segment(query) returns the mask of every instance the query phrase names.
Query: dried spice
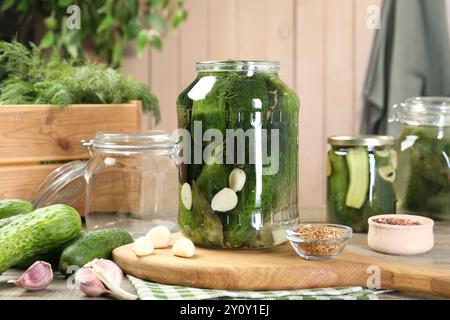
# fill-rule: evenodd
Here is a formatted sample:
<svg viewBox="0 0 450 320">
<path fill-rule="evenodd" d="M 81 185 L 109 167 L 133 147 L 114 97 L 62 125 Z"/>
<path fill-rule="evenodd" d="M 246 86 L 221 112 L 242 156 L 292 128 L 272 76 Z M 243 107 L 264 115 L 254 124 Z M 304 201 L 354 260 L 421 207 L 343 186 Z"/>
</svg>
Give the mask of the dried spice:
<svg viewBox="0 0 450 320">
<path fill-rule="evenodd" d="M 391 225 L 408 226 L 414 226 L 421 225 L 421 223 L 417 221 L 413 221 L 409 219 L 397 218 L 375 218 L 371 220 L 376 223 Z"/>
<path fill-rule="evenodd" d="M 303 251 L 305 255 L 310 256 L 324 257 L 325 256 L 332 256 L 344 248 L 345 243 L 341 241 L 345 237 L 345 233 L 335 228 L 328 226 L 322 226 L 308 225 L 294 229 L 293 231 L 299 234 L 299 238 L 303 241 L 294 243 L 297 248 Z"/>
</svg>

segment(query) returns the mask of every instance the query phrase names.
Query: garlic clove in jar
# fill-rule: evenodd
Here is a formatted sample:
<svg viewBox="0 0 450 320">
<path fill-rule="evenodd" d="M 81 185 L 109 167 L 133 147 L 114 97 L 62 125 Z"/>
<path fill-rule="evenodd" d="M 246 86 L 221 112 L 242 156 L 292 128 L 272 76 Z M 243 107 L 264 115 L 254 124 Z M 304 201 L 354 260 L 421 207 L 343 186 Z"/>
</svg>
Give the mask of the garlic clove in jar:
<svg viewBox="0 0 450 320">
<path fill-rule="evenodd" d="M 189 258 L 195 255 L 195 246 L 191 240 L 186 238 L 182 237 L 175 242 L 172 248 L 172 254 L 176 256 L 182 257 Z"/>
<path fill-rule="evenodd" d="M 155 249 L 160 248 L 165 248 L 169 247 L 171 239 L 171 233 L 169 229 L 167 227 L 163 226 L 158 226 L 153 228 L 147 233 L 146 237 L 148 237 L 152 242 Z"/>
<path fill-rule="evenodd" d="M 181 188 L 181 201 L 183 205 L 186 209 L 190 210 L 192 206 L 192 192 L 191 187 L 188 183 L 184 183 Z"/>
<path fill-rule="evenodd" d="M 38 291 L 47 288 L 53 279 L 53 273 L 52 269 L 51 264 L 43 261 L 36 261 L 16 280 L 9 280 L 8 283 L 13 283 L 22 288 L 28 291 Z"/>
<path fill-rule="evenodd" d="M 220 212 L 226 212 L 234 209 L 236 206 L 238 202 L 238 198 L 236 194 L 232 189 L 228 188 L 224 188 L 216 194 L 213 197 L 211 201 L 211 206 L 212 210 Z"/>
<path fill-rule="evenodd" d="M 245 172 L 242 169 L 236 168 L 234 169 L 233 169 L 229 176 L 229 185 L 231 189 L 235 192 L 237 192 L 241 191 L 245 184 L 246 180 L 246 176 Z"/>
<path fill-rule="evenodd" d="M 134 242 L 132 248 L 133 252 L 139 257 L 147 256 L 152 254 L 154 250 L 154 246 L 152 240 L 148 237 L 138 237 Z"/>
</svg>

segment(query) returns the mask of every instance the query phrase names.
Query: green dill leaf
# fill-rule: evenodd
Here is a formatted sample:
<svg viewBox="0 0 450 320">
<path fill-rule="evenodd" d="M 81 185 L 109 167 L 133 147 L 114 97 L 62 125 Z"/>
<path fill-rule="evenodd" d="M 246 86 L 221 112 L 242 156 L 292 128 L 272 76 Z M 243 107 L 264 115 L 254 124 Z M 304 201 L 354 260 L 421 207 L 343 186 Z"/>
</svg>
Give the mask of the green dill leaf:
<svg viewBox="0 0 450 320">
<path fill-rule="evenodd" d="M 160 116 L 158 100 L 150 91 L 146 85 L 123 75 L 117 70 L 109 68 L 102 64 L 79 60 L 72 62 L 60 59 L 57 55 L 43 57 L 40 48 L 32 44 L 30 50 L 23 45 L 15 41 L 11 42 L 0 41 L 0 67 L 3 79 L 0 89 L 0 104 L 52 104 L 62 107 L 72 104 L 111 104 L 128 103 L 134 100 L 141 100 L 144 112 L 152 114 L 157 124 L 160 120 Z"/>
</svg>

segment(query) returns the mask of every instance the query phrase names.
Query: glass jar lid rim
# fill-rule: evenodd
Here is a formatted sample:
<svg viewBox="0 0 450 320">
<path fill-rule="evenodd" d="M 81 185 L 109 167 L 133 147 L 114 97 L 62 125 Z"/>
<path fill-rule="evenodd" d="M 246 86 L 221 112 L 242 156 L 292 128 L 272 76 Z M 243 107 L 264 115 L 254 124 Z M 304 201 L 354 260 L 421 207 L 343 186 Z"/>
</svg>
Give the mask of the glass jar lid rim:
<svg viewBox="0 0 450 320">
<path fill-rule="evenodd" d="M 450 97 L 435 97 L 431 96 L 429 97 L 414 97 L 406 99 L 403 103 L 398 104 L 394 106 L 392 115 L 389 120 L 390 123 L 402 123 L 410 125 L 450 126 Z"/>
<path fill-rule="evenodd" d="M 421 106 L 425 105 L 428 107 L 435 107 L 444 109 L 444 111 L 446 111 L 450 112 L 450 97 L 428 96 L 430 97 L 412 97 L 405 100 L 405 104 L 412 107 L 417 106 Z"/>
<path fill-rule="evenodd" d="M 177 138 L 171 134 L 161 130 L 149 130 L 147 131 L 128 133 L 120 133 L 98 132 L 95 137 L 91 142 L 92 146 L 95 150 L 106 150 L 130 152 L 136 152 L 148 150 L 172 150 L 177 142 Z"/>
<path fill-rule="evenodd" d="M 363 135 L 347 136 L 343 135 L 341 136 L 332 136 L 328 138 L 328 143 L 333 146 L 364 146 L 371 147 L 384 146 L 395 145 L 395 139 L 393 136 L 377 135 Z"/>
<path fill-rule="evenodd" d="M 213 60 L 209 61 L 200 61 L 195 64 L 196 70 L 200 72 L 223 71 L 244 71 L 253 69 L 258 70 L 270 71 L 274 72 L 278 71 L 280 67 L 280 63 L 278 61 L 250 60 Z"/>
</svg>

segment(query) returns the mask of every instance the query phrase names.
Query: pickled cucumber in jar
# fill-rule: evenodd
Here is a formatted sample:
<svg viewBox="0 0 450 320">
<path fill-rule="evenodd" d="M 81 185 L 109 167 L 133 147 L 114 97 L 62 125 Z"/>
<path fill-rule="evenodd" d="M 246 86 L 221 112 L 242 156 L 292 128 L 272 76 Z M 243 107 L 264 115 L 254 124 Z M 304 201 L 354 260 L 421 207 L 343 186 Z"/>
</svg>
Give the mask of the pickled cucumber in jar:
<svg viewBox="0 0 450 320">
<path fill-rule="evenodd" d="M 396 212 L 396 198 L 394 188 L 394 183 L 397 177 L 397 154 L 393 147 L 395 139 L 389 136 L 334 136 L 327 139 L 332 148 L 328 151 L 327 164 L 327 212 L 329 222 L 351 226 L 354 232 L 367 232 L 368 226 L 367 221 L 369 217 L 380 214 L 391 214 Z"/>
<path fill-rule="evenodd" d="M 441 128 L 432 126 L 418 126 L 404 125 L 401 136 L 398 141 L 397 148 L 399 155 L 399 175 L 400 179 L 396 184 L 398 196 L 400 201 L 399 206 L 402 211 L 414 213 L 430 217 L 436 220 L 450 220 L 450 127 Z"/>
<path fill-rule="evenodd" d="M 399 200 L 398 207 L 399 212 L 403 212 L 426 216 L 436 220 L 450 220 L 450 97 L 413 97 L 395 106 L 391 122 L 400 124 L 401 134 L 397 140 L 396 147 L 399 161 L 398 178 L 395 183 L 397 196 Z"/>
</svg>

